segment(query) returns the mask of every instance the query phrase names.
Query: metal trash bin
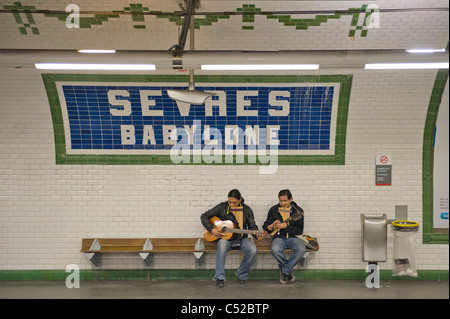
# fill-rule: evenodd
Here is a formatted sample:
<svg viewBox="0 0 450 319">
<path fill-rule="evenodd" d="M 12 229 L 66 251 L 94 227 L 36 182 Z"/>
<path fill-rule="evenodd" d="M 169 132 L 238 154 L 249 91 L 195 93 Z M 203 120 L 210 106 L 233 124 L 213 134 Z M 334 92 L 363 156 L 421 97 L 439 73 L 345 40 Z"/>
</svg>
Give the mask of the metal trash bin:
<svg viewBox="0 0 450 319">
<path fill-rule="evenodd" d="M 361 224 L 362 246 L 362 261 L 371 263 L 384 262 L 387 260 L 387 218 L 386 214 L 373 215 L 369 215 L 361 214 Z"/>
<path fill-rule="evenodd" d="M 392 272 L 392 276 L 405 276 L 418 277 L 415 261 L 415 246 L 416 236 L 420 225 L 416 222 L 405 220 L 397 220 L 392 222 L 392 226 L 394 237 L 393 259 Z"/>
</svg>

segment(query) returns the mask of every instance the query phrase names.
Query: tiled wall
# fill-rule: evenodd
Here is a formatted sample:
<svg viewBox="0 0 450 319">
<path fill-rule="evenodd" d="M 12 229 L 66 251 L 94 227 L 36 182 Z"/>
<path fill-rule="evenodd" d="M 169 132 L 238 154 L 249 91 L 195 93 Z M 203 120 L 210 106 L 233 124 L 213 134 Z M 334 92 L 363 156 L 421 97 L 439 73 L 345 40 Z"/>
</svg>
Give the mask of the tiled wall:
<svg viewBox="0 0 450 319">
<path fill-rule="evenodd" d="M 0 77 L 0 270 L 63 270 L 69 264 L 77 264 L 82 269 L 91 269 L 91 263 L 80 253 L 81 238 L 104 237 L 200 237 L 203 231 L 199 219 L 200 214 L 225 199 L 229 189 L 238 188 L 254 211 L 257 224 L 261 227 L 269 208 L 277 202 L 277 192 L 283 188 L 290 188 L 296 201 L 305 211 L 305 233 L 318 237 L 321 249 L 310 258 L 309 269 L 361 271 L 367 265 L 361 261 L 360 213 L 386 213 L 389 219 L 394 218 L 396 205 L 408 205 L 408 218 L 422 224 L 418 235 L 417 264 L 419 270 L 448 270 L 448 244 L 423 244 L 424 212 L 430 196 L 429 180 L 424 184 L 423 171 L 430 172 L 430 166 L 424 166 L 423 159 L 430 157 L 430 151 L 424 152 L 424 134 L 429 137 L 433 128 L 425 128 L 431 96 L 437 75 L 437 70 L 405 71 L 324 70 L 297 73 L 293 72 L 232 73 L 233 76 L 311 76 L 315 78 L 326 76 L 351 76 L 352 80 L 345 125 L 340 132 L 345 138 L 339 161 L 330 163 L 310 161 L 301 165 L 280 165 L 276 174 L 260 174 L 259 165 L 179 165 L 101 160 L 99 165 L 90 158 L 85 161 L 59 161 L 61 138 L 57 133 L 51 107 L 55 101 L 49 98 L 40 72 L 33 69 L 1 68 Z M 383 8 L 448 8 L 448 1 L 248 1 L 204 1 L 201 9 L 207 11 L 230 11 L 229 16 L 212 17 L 198 16 L 195 38 L 197 50 L 294 50 L 327 49 L 403 49 L 415 46 L 441 48 L 448 44 L 448 10 L 387 13 L 382 16 L 380 28 L 367 29 L 362 14 L 337 14 L 337 10 L 346 10 L 373 3 Z M 118 0 L 105 2 L 82 0 L 76 2 L 83 11 L 119 11 L 117 15 L 85 20 L 79 29 L 66 29 L 64 16 L 52 14 L 1 13 L 0 48 L 57 49 L 101 48 L 109 49 L 166 50 L 177 42 L 179 28 L 178 21 L 159 13 L 140 15 L 151 11 L 168 12 L 178 9 L 175 1 L 148 1 L 134 2 Z M 169 255 L 155 257 L 154 269 L 194 269 L 195 265 L 192 255 Z M 392 186 L 375 186 L 375 161 L 378 154 L 392 155 Z M 0 9 L 29 5 L 38 10 L 65 10 L 66 4 L 53 0 L 44 0 L 37 2 L 0 0 Z M 104 259 L 104 269 L 141 269 L 143 264 L 139 257 L 114 255 Z M 319 10 L 318 14 L 290 15 L 240 14 L 251 11 L 266 12 L 279 10 Z M 276 269 L 276 263 L 270 255 L 258 258 L 257 269 Z M 238 267 L 238 254 L 228 257 L 227 268 Z M 206 269 L 214 269 L 214 255 L 206 258 Z M 178 71 L 157 71 L 157 75 L 180 76 Z M 392 256 L 393 236 L 389 230 L 388 255 Z M 392 260 L 379 264 L 383 270 L 390 270 Z M 218 75 L 213 72 L 195 72 L 200 76 Z M 90 72 L 106 77 L 108 73 Z M 143 74 L 128 72 L 126 76 Z"/>
<path fill-rule="evenodd" d="M 279 166 L 277 173 L 272 175 L 260 175 L 257 166 L 237 165 L 56 165 L 52 117 L 41 75 L 37 70 L 3 70 L 0 82 L 1 137 L 0 141 L 1 209 L 0 270 L 40 269 L 64 269 L 66 265 L 73 263 L 90 270 L 91 264 L 80 252 L 81 238 L 102 237 L 197 237 L 203 235 L 199 218 L 200 214 L 219 202 L 224 201 L 229 190 L 236 187 L 240 189 L 247 202 L 254 210 L 257 224 L 261 226 L 270 207 L 277 202 L 276 193 L 283 188 L 291 188 L 296 201 L 306 212 L 305 233 L 318 237 L 321 249 L 311 257 L 309 269 L 364 269 L 360 253 L 360 213 L 386 213 L 389 218 L 394 218 L 395 205 L 408 205 L 409 218 L 422 224 L 422 148 L 425 119 L 437 71 L 354 71 L 348 115 L 345 165 L 293 165 Z M 418 268 L 424 270 L 448 270 L 448 245 L 423 245 L 420 230 L 417 250 Z M 391 155 L 393 161 L 392 186 L 375 186 L 375 157 L 381 153 Z M 168 255 L 155 258 L 155 269 L 175 268 L 185 269 L 194 268 L 193 256 L 187 255 Z M 105 258 L 103 268 L 140 268 L 144 266 L 138 257 L 127 258 Z M 257 269 L 274 269 L 277 265 L 269 255 L 258 260 Z M 237 256 L 229 257 L 226 267 L 235 268 L 239 261 Z M 389 231 L 388 255 L 392 255 L 392 232 Z M 208 256 L 206 268 L 214 268 L 214 257 Z M 382 269 L 390 269 L 391 259 L 381 265 Z"/>
</svg>

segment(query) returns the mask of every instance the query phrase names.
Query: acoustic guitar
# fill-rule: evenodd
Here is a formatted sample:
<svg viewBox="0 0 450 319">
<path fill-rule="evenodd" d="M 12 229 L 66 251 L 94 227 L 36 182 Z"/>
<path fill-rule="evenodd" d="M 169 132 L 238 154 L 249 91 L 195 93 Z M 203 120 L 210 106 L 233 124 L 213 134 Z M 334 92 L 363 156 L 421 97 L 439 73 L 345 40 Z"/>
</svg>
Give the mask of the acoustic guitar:
<svg viewBox="0 0 450 319">
<path fill-rule="evenodd" d="M 282 222 L 285 223 L 286 223 L 290 221 L 290 220 L 295 221 L 301 218 L 304 214 L 300 212 L 294 214 Z M 272 231 L 271 236 L 274 236 L 279 230 L 279 228 L 275 226 Z"/>
<path fill-rule="evenodd" d="M 265 232 L 264 230 L 252 230 L 240 229 L 234 228 L 234 224 L 231 220 L 227 220 L 223 221 L 217 217 L 213 217 L 209 219 L 212 225 L 213 224 L 215 229 L 217 229 L 224 234 L 223 239 L 228 240 L 233 236 L 233 233 L 249 234 L 253 234 L 257 236 L 264 236 Z M 204 229 L 204 239 L 211 242 L 218 240 L 219 238 L 211 234 L 208 230 Z"/>
</svg>

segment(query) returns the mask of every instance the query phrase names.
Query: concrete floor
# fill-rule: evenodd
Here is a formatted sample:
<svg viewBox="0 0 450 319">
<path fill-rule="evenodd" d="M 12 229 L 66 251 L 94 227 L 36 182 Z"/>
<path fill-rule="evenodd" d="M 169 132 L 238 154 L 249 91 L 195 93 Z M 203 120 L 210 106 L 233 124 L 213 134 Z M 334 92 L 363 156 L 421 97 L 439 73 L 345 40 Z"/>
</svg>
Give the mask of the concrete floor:
<svg viewBox="0 0 450 319">
<path fill-rule="evenodd" d="M 80 288 L 67 288 L 64 281 L 45 281 L 40 282 L 28 281 L 14 281 L 0 282 L 0 299 L 7 299 L 185 299 L 324 299 L 449 299 L 449 281 L 381 281 L 381 287 L 369 289 L 365 286 L 365 282 L 349 280 L 339 280 L 325 281 L 319 280 L 297 281 L 284 286 L 275 280 L 259 280 L 249 281 L 243 285 L 239 284 L 234 280 L 227 281 L 224 288 L 216 288 L 213 280 L 164 280 L 148 281 L 140 280 L 108 281 L 80 281 Z"/>
</svg>

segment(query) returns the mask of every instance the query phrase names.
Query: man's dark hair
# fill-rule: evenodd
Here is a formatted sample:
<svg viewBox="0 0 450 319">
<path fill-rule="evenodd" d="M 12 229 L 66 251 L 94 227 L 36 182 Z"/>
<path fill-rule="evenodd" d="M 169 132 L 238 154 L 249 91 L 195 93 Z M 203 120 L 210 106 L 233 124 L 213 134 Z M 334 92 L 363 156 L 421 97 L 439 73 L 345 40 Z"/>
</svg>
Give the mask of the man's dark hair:
<svg viewBox="0 0 450 319">
<path fill-rule="evenodd" d="M 288 199 L 292 199 L 292 195 L 289 189 L 283 189 L 285 190 L 281 190 L 278 195 L 278 197 L 285 196 L 289 197 L 288 198 Z"/>
<path fill-rule="evenodd" d="M 237 198 L 235 199 L 241 200 L 242 204 L 244 201 L 244 199 L 241 194 L 239 190 L 235 189 L 233 189 L 228 193 L 228 197 Z"/>
</svg>

